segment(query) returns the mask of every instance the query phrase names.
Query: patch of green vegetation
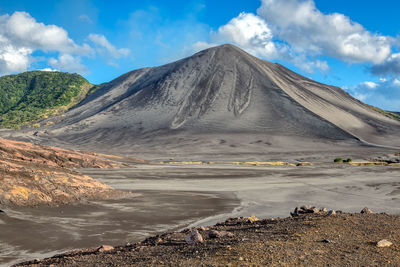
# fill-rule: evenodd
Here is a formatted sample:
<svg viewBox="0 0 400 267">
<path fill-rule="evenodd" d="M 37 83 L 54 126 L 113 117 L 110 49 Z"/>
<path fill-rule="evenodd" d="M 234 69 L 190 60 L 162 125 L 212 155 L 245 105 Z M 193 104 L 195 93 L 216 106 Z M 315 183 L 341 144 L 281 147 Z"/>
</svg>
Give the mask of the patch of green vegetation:
<svg viewBox="0 0 400 267">
<path fill-rule="evenodd" d="M 339 163 L 342 162 L 342 158 L 335 158 L 334 161 L 335 163 Z"/>
<path fill-rule="evenodd" d="M 384 115 L 388 117 L 393 119 L 398 120 L 400 121 L 400 114 L 396 112 L 392 112 L 383 110 L 381 109 L 367 104 L 367 106 L 375 111 Z"/>
<path fill-rule="evenodd" d="M 100 87 L 94 86 L 81 76 L 77 74 L 58 72 L 34 71 L 30 71 L 19 74 L 0 77 L 0 127 L 11 128 L 17 128 L 48 117 L 62 113 L 78 103 L 90 93 L 92 93 Z M 38 124 L 31 125 L 37 127 Z"/>
<path fill-rule="evenodd" d="M 349 163 L 353 161 L 351 160 L 353 159 L 349 158 L 345 160 L 342 161 L 345 163 Z"/>
</svg>

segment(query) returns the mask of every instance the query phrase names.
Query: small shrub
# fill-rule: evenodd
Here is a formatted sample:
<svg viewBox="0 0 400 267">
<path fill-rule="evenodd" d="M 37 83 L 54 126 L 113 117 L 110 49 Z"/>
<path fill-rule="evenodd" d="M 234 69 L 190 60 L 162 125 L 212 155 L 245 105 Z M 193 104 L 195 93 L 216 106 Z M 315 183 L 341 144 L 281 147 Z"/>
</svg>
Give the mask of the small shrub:
<svg viewBox="0 0 400 267">
<path fill-rule="evenodd" d="M 335 158 L 334 161 L 336 163 L 342 162 L 342 158 Z"/>
<path fill-rule="evenodd" d="M 352 159 L 351 158 L 347 158 L 349 159 L 343 160 L 343 162 L 348 163 L 352 162 Z"/>
</svg>

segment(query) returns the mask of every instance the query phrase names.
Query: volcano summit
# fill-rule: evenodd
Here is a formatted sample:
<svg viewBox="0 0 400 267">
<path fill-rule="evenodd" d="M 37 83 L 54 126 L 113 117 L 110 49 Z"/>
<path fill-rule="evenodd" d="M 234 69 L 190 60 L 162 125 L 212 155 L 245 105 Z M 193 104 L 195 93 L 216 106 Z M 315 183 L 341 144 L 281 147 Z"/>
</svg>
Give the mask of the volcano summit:
<svg viewBox="0 0 400 267">
<path fill-rule="evenodd" d="M 54 124 L 36 137 L 40 140 L 52 140 L 52 144 L 61 142 L 94 150 L 112 149 L 128 154 L 139 147 L 156 150 L 177 150 L 190 148 L 197 151 L 210 149 L 216 151 L 225 147 L 235 152 L 280 149 L 315 149 L 317 144 L 334 144 L 343 143 L 357 145 L 400 147 L 400 122 L 376 111 L 352 97 L 340 88 L 319 83 L 297 74 L 279 64 L 261 60 L 232 45 L 223 45 L 202 51 L 179 61 L 158 67 L 141 69 L 129 72 L 104 85 L 62 116 L 48 119 Z"/>
</svg>

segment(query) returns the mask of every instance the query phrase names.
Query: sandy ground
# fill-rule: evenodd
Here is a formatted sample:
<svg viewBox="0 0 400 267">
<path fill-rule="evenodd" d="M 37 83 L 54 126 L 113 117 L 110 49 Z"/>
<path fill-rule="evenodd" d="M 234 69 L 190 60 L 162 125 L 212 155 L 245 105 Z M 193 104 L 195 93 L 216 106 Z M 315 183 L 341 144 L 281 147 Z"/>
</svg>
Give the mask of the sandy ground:
<svg viewBox="0 0 400 267">
<path fill-rule="evenodd" d="M 0 214 L 0 223 L 1 227 L 0 236 L 0 266 L 4 266 L 30 259 L 48 257 L 55 254 L 78 248 L 93 247 L 103 244 L 117 245 L 123 243 L 140 241 L 149 235 L 172 229 L 178 229 L 203 218 L 230 211 L 239 204 L 233 195 L 224 193 L 210 192 L 154 191 L 135 190 L 135 197 L 109 201 L 97 201 L 82 205 L 58 207 L 28 208 L 22 208 L 15 210 L 5 210 L 6 214 Z"/>
<path fill-rule="evenodd" d="M 2 264 L 6 265 L 28 259 L 45 257 L 76 248 L 93 247 L 103 244 L 115 245 L 138 241 L 149 235 L 190 226 L 211 225 L 229 217 L 248 216 L 252 214 L 262 218 L 287 217 L 288 211 L 299 205 L 309 204 L 352 212 L 357 212 L 365 206 L 377 211 L 400 214 L 400 183 L 398 177 L 400 166 L 356 166 L 329 164 L 296 167 L 282 166 L 260 167 L 219 164 L 215 165 L 185 166 L 140 165 L 135 168 L 114 170 L 85 170 L 86 174 L 118 189 L 130 190 L 134 193 L 134 197 L 121 200 L 96 202 L 85 205 L 54 208 L 9 210 L 0 218 L 3 230 L 0 234 L 2 249 L 0 256 Z"/>
<path fill-rule="evenodd" d="M 113 185 L 116 189 L 167 191 L 233 193 L 240 201 L 240 205 L 228 214 L 223 214 L 198 221 L 197 225 L 210 225 L 229 216 L 233 217 L 255 215 L 262 217 L 286 217 L 293 207 L 306 204 L 323 206 L 348 212 L 355 212 L 365 206 L 384 212 L 395 214 L 400 214 L 400 185 L 399 176 L 400 166 L 353 166 L 342 164 L 331 164 L 327 163 L 310 166 L 293 167 L 287 166 L 275 166 L 265 167 L 225 165 L 177 166 L 142 166 L 138 168 L 108 171 L 90 170 L 85 173 L 101 181 L 107 183 L 103 178 L 105 173 L 112 173 L 114 178 Z"/>
</svg>

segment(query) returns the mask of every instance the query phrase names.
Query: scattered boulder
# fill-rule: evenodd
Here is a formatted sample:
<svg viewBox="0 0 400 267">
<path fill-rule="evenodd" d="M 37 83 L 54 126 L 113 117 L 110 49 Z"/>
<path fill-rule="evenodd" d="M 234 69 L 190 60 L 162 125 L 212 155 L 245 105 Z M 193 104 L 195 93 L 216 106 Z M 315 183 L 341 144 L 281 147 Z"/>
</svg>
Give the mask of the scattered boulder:
<svg viewBox="0 0 400 267">
<path fill-rule="evenodd" d="M 372 210 L 366 207 L 364 207 L 361 211 L 360 213 L 363 214 L 372 214 L 373 213 Z"/>
<path fill-rule="evenodd" d="M 295 211 L 290 213 L 292 217 L 295 217 L 300 215 L 300 214 L 317 213 L 320 211 L 316 208 L 317 207 L 306 205 L 305 206 L 297 207 L 293 210 Z"/>
<path fill-rule="evenodd" d="M 389 246 L 393 245 L 393 243 L 385 239 L 378 241 L 376 245 L 378 247 L 391 247 Z"/>
<path fill-rule="evenodd" d="M 336 215 L 336 211 L 334 210 L 329 210 L 328 213 L 328 215 Z"/>
<path fill-rule="evenodd" d="M 228 237 L 232 237 L 235 235 L 232 233 L 227 231 L 223 231 L 211 230 L 208 234 L 209 238 L 217 238 Z"/>
<path fill-rule="evenodd" d="M 314 207 L 313 209 L 312 207 L 312 211 L 314 211 L 311 213 L 319 213 L 319 209 L 318 209 Z"/>
<path fill-rule="evenodd" d="M 218 238 L 222 237 L 222 232 L 215 230 L 211 230 L 210 232 L 209 230 L 208 236 L 211 238 Z"/>
<path fill-rule="evenodd" d="M 114 247 L 109 245 L 104 245 L 100 246 L 97 250 L 99 252 L 105 252 L 114 250 Z"/>
<path fill-rule="evenodd" d="M 194 230 L 190 232 L 185 238 L 186 243 L 190 245 L 194 245 L 199 243 L 203 243 L 204 241 L 202 235 L 196 230 Z"/>
</svg>

